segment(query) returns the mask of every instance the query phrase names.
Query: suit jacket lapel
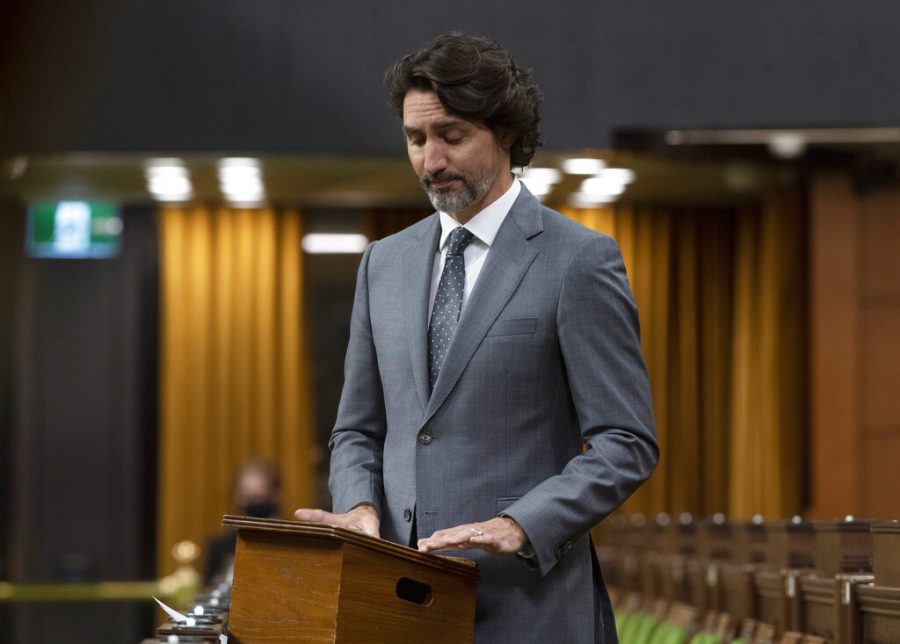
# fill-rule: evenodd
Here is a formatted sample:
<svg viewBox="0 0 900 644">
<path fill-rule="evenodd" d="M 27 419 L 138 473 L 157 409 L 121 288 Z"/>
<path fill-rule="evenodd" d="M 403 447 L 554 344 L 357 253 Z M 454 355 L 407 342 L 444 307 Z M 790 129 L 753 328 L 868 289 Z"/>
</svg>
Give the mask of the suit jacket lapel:
<svg viewBox="0 0 900 644">
<path fill-rule="evenodd" d="M 427 343 L 428 317 L 428 308 L 435 255 L 440 234 L 440 224 L 438 216 L 433 214 L 429 225 L 425 226 L 422 235 L 412 240 L 407 249 L 405 271 L 408 287 L 405 298 L 405 308 L 409 351 L 416 390 L 423 410 L 427 406 L 430 395 Z"/>
<path fill-rule="evenodd" d="M 441 405 L 456 384 L 462 372 L 489 329 L 515 290 L 537 253 L 536 249 L 526 241 L 543 230 L 540 204 L 523 186 L 520 194 L 500 228 L 473 290 L 466 304 L 427 406 L 423 423 L 427 421 Z"/>
</svg>

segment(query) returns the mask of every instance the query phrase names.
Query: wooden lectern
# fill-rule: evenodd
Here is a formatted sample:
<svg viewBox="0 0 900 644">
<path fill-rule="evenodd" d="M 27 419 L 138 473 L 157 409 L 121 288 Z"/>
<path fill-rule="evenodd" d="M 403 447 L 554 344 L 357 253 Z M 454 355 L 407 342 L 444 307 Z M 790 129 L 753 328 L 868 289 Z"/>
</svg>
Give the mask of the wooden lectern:
<svg viewBox="0 0 900 644">
<path fill-rule="evenodd" d="M 228 628 L 229 644 L 253 644 L 257 642 L 329 642 L 346 643 L 369 642 L 472 642 L 478 569 L 470 560 L 422 554 L 413 549 L 345 529 L 317 524 L 226 515 L 222 523 L 238 531 Z"/>
</svg>

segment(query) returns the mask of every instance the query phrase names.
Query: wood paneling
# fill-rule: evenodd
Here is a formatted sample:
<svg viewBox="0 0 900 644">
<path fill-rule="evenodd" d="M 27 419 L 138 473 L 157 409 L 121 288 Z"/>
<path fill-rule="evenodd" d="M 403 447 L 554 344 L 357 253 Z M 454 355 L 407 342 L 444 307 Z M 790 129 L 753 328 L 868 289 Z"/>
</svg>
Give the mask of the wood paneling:
<svg viewBox="0 0 900 644">
<path fill-rule="evenodd" d="M 900 469 L 898 469 L 898 455 L 900 455 L 900 428 L 895 428 L 891 431 L 878 432 L 870 431 L 865 438 L 862 467 L 864 484 L 860 507 L 868 516 L 889 519 L 900 517 L 900 496 L 896 493 L 900 485 Z"/>
<path fill-rule="evenodd" d="M 858 270 L 858 231 L 855 201 L 846 177 L 837 174 L 818 177 L 813 183 L 810 219 L 810 332 L 810 405 L 813 515 L 824 517 L 839 516 L 856 512 L 859 495 L 858 466 L 858 366 L 859 308 L 857 304 Z"/>
<path fill-rule="evenodd" d="M 900 299 L 894 305 L 870 305 L 865 307 L 863 319 L 863 378 L 864 392 L 863 401 L 864 419 L 867 429 L 879 429 L 890 425 L 900 432 Z M 895 271 L 900 273 L 900 266 L 896 266 Z"/>
<path fill-rule="evenodd" d="M 893 299 L 892 305 L 896 308 L 900 308 L 900 190 L 896 190 L 875 195 L 862 201 L 863 247 L 864 293 L 867 300 L 883 298 Z"/>
<path fill-rule="evenodd" d="M 853 194 L 848 178 L 839 174 L 822 175 L 813 182 L 811 217 L 811 395 L 813 494 L 812 515 L 823 518 L 853 513 L 885 519 L 900 517 L 900 497 L 896 493 L 898 483 L 897 464 L 900 454 L 900 189 L 896 188 L 865 196 Z"/>
</svg>

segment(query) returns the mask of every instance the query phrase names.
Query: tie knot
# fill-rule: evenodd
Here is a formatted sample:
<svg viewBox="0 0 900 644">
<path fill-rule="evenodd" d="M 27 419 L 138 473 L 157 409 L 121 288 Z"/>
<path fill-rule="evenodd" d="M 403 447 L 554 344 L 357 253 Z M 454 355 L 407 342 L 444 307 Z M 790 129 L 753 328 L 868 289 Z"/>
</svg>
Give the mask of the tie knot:
<svg viewBox="0 0 900 644">
<path fill-rule="evenodd" d="M 448 255 L 461 255 L 473 238 L 473 234 L 468 230 L 461 226 L 454 229 L 450 234 L 449 246 L 448 251 Z"/>
</svg>

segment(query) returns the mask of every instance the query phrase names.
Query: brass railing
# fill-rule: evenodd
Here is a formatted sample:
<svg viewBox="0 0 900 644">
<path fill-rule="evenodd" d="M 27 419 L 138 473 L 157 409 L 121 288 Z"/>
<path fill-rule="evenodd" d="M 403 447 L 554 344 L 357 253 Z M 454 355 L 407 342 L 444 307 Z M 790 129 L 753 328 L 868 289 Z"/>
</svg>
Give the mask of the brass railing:
<svg viewBox="0 0 900 644">
<path fill-rule="evenodd" d="M 179 565 L 175 572 L 159 580 L 135 581 L 105 581 L 90 583 L 18 583 L 0 582 L 0 602 L 80 602 L 103 601 L 133 601 L 150 600 L 154 596 L 176 606 L 187 606 L 199 590 L 201 577 L 192 565 L 199 555 L 199 550 L 195 544 L 189 541 L 182 541 L 173 548 L 173 555 Z"/>
</svg>

